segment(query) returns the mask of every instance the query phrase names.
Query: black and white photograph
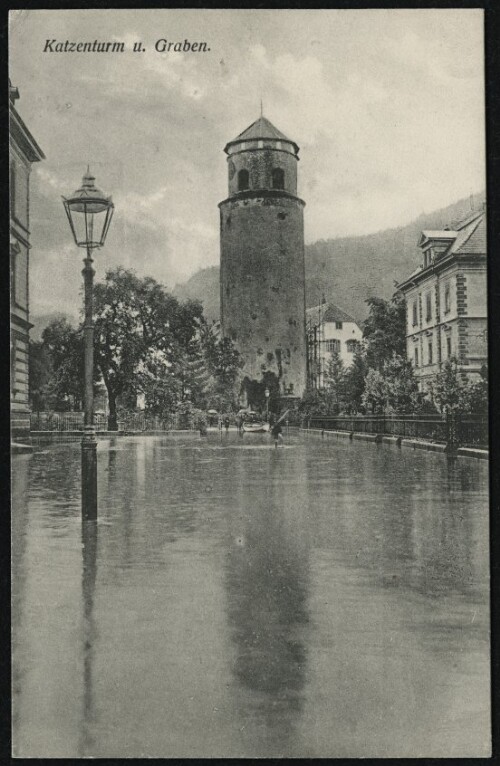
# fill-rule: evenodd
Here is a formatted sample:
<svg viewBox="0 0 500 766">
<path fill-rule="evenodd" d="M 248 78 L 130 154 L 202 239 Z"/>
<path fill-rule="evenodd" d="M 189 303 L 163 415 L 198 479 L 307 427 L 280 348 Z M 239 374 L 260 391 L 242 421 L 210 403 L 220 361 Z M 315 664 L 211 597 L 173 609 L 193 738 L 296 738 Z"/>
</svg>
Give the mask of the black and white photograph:
<svg viewBox="0 0 500 766">
<path fill-rule="evenodd" d="M 12 757 L 46 759 L 476 758 L 492 755 L 491 722 L 487 233 L 484 12 L 481 8 L 347 9 L 92 9 L 10 10 L 8 50 L 10 249 L 11 662 Z"/>
</svg>

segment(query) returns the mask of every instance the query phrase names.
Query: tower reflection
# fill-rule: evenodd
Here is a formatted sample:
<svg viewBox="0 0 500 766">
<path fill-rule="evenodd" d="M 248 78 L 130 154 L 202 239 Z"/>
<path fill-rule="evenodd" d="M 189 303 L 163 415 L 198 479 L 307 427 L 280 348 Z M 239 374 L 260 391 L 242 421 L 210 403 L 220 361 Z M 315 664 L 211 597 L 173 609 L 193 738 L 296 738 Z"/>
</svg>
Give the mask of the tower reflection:
<svg viewBox="0 0 500 766">
<path fill-rule="evenodd" d="M 309 620 L 307 603 L 308 595 L 308 538 L 306 525 L 307 507 L 303 459 L 293 454 L 272 451 L 268 462 L 252 480 L 245 474 L 249 464 L 240 461 L 234 510 L 231 519 L 226 569 L 227 609 L 233 644 L 236 651 L 233 667 L 240 715 L 262 728 L 262 745 L 266 753 L 276 755 L 287 751 L 287 743 L 302 709 L 307 660 L 306 632 Z"/>
</svg>

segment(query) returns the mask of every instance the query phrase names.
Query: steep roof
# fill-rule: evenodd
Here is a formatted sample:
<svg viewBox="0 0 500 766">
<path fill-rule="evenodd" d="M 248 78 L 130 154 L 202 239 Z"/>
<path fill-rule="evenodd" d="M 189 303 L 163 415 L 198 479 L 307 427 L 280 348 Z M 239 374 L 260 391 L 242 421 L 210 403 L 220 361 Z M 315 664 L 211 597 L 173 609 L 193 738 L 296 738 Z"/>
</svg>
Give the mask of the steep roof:
<svg viewBox="0 0 500 766">
<path fill-rule="evenodd" d="M 298 145 L 287 137 L 272 124 L 268 119 L 261 115 L 260 117 L 234 139 L 228 142 L 226 149 L 233 144 L 249 140 L 263 140 L 267 139 L 280 140 L 287 142 L 293 145 L 297 153 L 299 149 Z"/>
<path fill-rule="evenodd" d="M 476 216 L 465 221 L 461 228 L 458 228 L 458 234 L 456 239 L 447 253 L 482 254 L 486 254 L 486 212 L 482 211 Z"/>
<path fill-rule="evenodd" d="M 420 246 L 426 241 L 426 237 L 433 238 L 431 235 L 442 235 L 446 234 L 453 240 L 445 250 L 440 254 L 436 260 L 436 264 L 451 256 L 456 254 L 473 255 L 486 255 L 487 251 L 487 241 L 486 210 L 470 212 L 468 216 L 460 221 L 454 223 L 453 230 L 448 231 L 444 230 L 437 232 L 426 231 L 421 233 Z M 428 269 L 421 264 L 405 279 L 399 285 L 403 285 Z"/>
<path fill-rule="evenodd" d="M 321 318 L 321 322 L 339 322 L 337 321 L 348 322 L 358 324 L 355 319 L 341 308 L 331 303 L 326 303 L 306 309 L 306 315 L 308 319 L 312 319 Z"/>
</svg>

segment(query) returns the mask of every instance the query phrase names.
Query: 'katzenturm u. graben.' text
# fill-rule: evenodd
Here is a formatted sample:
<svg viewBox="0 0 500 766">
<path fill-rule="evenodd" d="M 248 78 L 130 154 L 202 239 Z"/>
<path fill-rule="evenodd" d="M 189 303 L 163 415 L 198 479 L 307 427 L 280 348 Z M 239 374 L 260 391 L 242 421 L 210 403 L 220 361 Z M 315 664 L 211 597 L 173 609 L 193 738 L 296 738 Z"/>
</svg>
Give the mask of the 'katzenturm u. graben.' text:
<svg viewBox="0 0 500 766">
<path fill-rule="evenodd" d="M 43 52 L 54 53 L 123 53 L 127 51 L 131 51 L 137 53 L 146 52 L 147 48 L 141 41 L 137 41 L 130 45 L 120 41 L 102 41 L 98 40 L 90 41 L 75 41 L 51 39 L 46 39 Z M 210 48 L 206 42 L 196 41 L 195 42 L 185 39 L 182 41 L 171 41 L 165 38 L 159 38 L 154 45 L 154 50 L 159 53 L 202 53 L 209 52 Z"/>
</svg>

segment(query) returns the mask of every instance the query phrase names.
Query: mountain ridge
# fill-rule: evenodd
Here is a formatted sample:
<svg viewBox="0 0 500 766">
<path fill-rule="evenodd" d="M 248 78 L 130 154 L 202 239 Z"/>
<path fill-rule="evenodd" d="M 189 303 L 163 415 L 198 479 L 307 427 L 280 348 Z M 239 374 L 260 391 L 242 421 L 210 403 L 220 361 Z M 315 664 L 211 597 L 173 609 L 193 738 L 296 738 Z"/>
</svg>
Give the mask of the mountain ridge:
<svg viewBox="0 0 500 766">
<path fill-rule="evenodd" d="M 428 213 L 423 213 L 407 224 L 377 231 L 370 234 L 324 239 L 305 246 L 306 286 L 306 307 L 320 304 L 324 296 L 327 301 L 340 306 L 360 322 L 366 318 L 368 311 L 366 300 L 371 297 L 390 298 L 395 290 L 395 286 L 413 271 L 420 262 L 420 254 L 417 244 L 422 229 L 440 229 L 469 214 L 472 204 L 476 210 L 480 208 L 485 199 L 485 191 Z M 202 301 L 207 318 L 211 320 L 219 318 L 220 293 L 219 288 L 219 266 L 211 266 L 197 272 L 187 281 L 174 287 L 173 293 L 180 299 L 192 298 Z"/>
<path fill-rule="evenodd" d="M 367 234 L 336 238 L 322 239 L 305 246 L 306 284 L 306 307 L 318 305 L 324 297 L 350 314 L 360 323 L 366 318 L 368 311 L 366 300 L 371 297 L 390 298 L 394 292 L 396 283 L 400 282 L 413 271 L 420 262 L 420 255 L 417 244 L 422 229 L 440 229 L 467 215 L 471 211 L 471 202 L 477 211 L 485 200 L 485 191 L 463 198 L 443 208 L 427 213 L 422 213 L 410 223 Z M 172 292 L 179 299 L 199 299 L 203 304 L 206 317 L 211 321 L 219 318 L 220 305 L 219 266 L 210 266 L 198 271 L 185 282 L 174 286 Z M 33 340 L 39 340 L 44 327 L 54 318 L 61 316 L 61 311 L 37 316 L 33 313 L 31 321 L 34 325 L 31 335 Z M 76 317 L 68 317 L 70 321 L 77 322 Z"/>
</svg>

